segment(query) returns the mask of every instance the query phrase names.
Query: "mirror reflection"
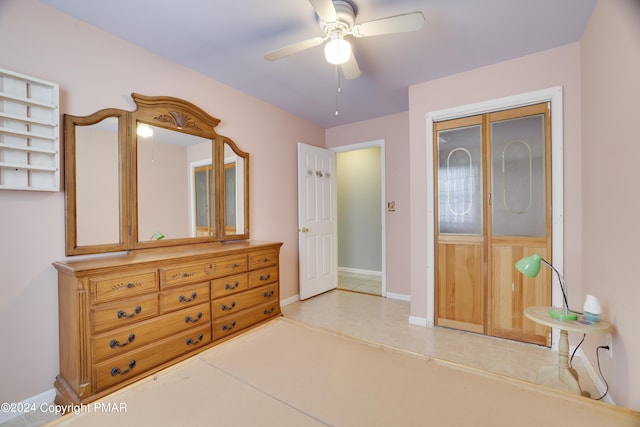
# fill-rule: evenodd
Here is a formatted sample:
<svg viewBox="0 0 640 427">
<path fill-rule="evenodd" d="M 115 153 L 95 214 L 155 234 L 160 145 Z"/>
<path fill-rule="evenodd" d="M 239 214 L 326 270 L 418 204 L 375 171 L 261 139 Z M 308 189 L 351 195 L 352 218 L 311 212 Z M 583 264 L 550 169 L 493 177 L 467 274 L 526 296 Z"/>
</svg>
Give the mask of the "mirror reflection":
<svg viewBox="0 0 640 427">
<path fill-rule="evenodd" d="M 138 122 L 137 153 L 137 187 L 138 241 L 173 239 L 214 235 L 215 223 L 213 203 L 214 197 L 214 175 L 212 165 L 213 140 Z"/>
<path fill-rule="evenodd" d="M 247 165 L 245 160 L 246 154 L 236 152 L 230 144 L 225 142 L 224 147 L 224 231 L 225 235 L 242 235 L 246 233 L 245 218 L 245 192 L 247 191 L 246 172 Z"/>
<path fill-rule="evenodd" d="M 119 117 L 108 117 L 95 124 L 75 127 L 75 143 L 76 223 L 76 246 L 111 244 L 118 244 L 121 240 L 120 232 L 121 228 L 120 204 L 119 129 Z"/>
</svg>

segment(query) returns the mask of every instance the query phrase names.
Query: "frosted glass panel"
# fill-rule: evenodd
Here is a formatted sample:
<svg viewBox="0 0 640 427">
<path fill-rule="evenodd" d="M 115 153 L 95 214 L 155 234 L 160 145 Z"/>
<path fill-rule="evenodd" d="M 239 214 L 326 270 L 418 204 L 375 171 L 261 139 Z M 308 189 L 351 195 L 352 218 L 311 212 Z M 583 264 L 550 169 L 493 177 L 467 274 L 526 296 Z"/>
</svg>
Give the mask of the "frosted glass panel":
<svg viewBox="0 0 640 427">
<path fill-rule="evenodd" d="M 494 236 L 546 236 L 545 179 L 545 124 L 543 115 L 526 117 L 491 123 L 492 181 L 492 228 Z"/>
<path fill-rule="evenodd" d="M 482 234 L 483 225 L 482 214 L 482 156 L 481 125 L 473 126 L 442 131 L 438 131 L 438 171 L 439 193 L 438 201 L 439 233 Z"/>
</svg>

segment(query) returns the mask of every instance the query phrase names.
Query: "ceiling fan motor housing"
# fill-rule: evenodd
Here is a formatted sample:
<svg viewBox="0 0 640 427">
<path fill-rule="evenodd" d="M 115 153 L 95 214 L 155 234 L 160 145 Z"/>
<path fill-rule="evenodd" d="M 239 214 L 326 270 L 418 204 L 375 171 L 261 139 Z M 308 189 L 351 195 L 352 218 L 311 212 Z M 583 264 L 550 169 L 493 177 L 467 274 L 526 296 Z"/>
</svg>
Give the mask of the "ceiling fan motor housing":
<svg viewBox="0 0 640 427">
<path fill-rule="evenodd" d="M 333 39 L 337 33 L 342 36 L 348 33 L 355 24 L 356 8 L 354 4 L 346 0 L 333 0 L 333 2 L 337 16 L 337 21 L 333 22 L 326 22 L 319 18 L 319 24 L 322 31 L 328 36 Z"/>
</svg>

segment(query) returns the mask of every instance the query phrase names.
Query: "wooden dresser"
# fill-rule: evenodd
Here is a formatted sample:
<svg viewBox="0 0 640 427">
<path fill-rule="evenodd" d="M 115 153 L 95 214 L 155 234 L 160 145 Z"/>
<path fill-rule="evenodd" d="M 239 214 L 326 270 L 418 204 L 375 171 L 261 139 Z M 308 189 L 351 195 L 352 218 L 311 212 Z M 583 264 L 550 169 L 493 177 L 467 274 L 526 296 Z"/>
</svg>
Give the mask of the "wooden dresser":
<svg viewBox="0 0 640 427">
<path fill-rule="evenodd" d="M 207 243 L 137 251 L 91 259 L 57 262 L 53 264 L 58 271 L 60 350 L 60 373 L 54 382 L 57 392 L 56 403 L 62 404 L 90 402 L 214 345 L 246 328 L 280 315 L 279 294 L 279 253 L 282 243 L 259 243 L 246 241 L 230 243 Z"/>
</svg>

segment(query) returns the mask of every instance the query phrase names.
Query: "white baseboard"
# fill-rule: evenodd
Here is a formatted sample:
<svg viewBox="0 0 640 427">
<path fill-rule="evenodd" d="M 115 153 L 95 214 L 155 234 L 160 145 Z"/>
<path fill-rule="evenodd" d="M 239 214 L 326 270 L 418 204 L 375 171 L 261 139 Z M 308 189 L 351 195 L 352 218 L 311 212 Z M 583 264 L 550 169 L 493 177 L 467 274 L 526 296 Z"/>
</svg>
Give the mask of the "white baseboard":
<svg viewBox="0 0 640 427">
<path fill-rule="evenodd" d="M 409 316 L 409 323 L 412 324 L 425 327 L 429 326 L 433 326 L 434 325 L 429 325 L 429 323 L 426 318 L 414 316 Z"/>
<path fill-rule="evenodd" d="M 20 402 L 15 402 L 16 409 L 24 408 L 24 411 L 9 412 L 7 411 L 0 411 L 0 424 L 1 424 L 26 413 L 34 411 L 45 412 L 51 410 L 50 406 L 54 401 L 56 394 L 56 389 L 52 389 L 26 399 Z"/>
<path fill-rule="evenodd" d="M 391 292 L 387 292 L 385 296 L 386 298 L 410 302 L 411 301 L 411 297 L 410 295 L 395 293 Z"/>
<path fill-rule="evenodd" d="M 371 276 L 382 277 L 382 272 L 380 271 L 369 270 L 352 268 L 344 267 L 338 267 L 338 272 L 349 273 L 367 275 Z"/>
<path fill-rule="evenodd" d="M 602 379 L 590 362 L 582 348 L 579 348 L 576 352 L 576 356 L 580 357 L 583 364 L 592 381 L 598 390 L 599 396 L 591 396 L 592 398 L 596 398 L 602 395 L 606 390 L 606 386 Z M 615 403 L 610 394 L 608 394 L 602 398 L 602 400 L 615 406 Z M 571 347 L 571 352 L 573 352 L 575 347 Z"/>
<path fill-rule="evenodd" d="M 299 294 L 296 294 L 296 295 L 280 301 L 280 305 L 283 306 L 285 306 L 296 302 L 300 300 L 299 298 Z"/>
</svg>

